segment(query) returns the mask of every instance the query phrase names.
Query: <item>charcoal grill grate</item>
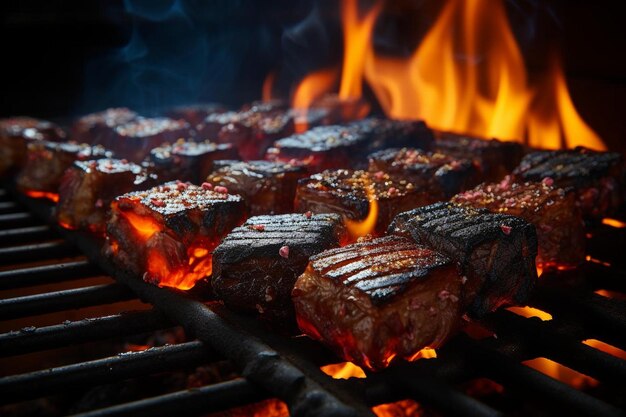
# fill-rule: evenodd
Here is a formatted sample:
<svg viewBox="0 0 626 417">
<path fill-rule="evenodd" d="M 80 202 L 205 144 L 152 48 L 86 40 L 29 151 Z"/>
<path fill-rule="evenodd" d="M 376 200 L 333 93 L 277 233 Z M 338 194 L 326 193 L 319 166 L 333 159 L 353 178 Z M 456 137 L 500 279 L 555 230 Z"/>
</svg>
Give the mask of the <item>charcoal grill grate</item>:
<svg viewBox="0 0 626 417">
<path fill-rule="evenodd" d="M 522 404 L 527 397 L 541 416 L 558 411 L 573 415 L 622 416 L 626 391 L 626 361 L 581 343 L 585 339 L 596 338 L 626 350 L 626 301 L 603 297 L 592 292 L 599 289 L 622 291 L 626 288 L 626 274 L 621 270 L 623 263 L 615 250 L 606 252 L 611 266 L 589 261 L 572 283 L 562 284 L 563 278 L 544 277 L 530 304 L 554 315 L 551 321 L 522 317 L 505 310 L 488 316 L 481 324 L 499 336 L 477 340 L 462 333 L 439 350 L 437 360 L 424 360 L 391 368 L 363 379 L 335 380 L 325 375 L 318 367 L 338 361 L 316 343 L 304 337 L 288 338 L 263 330 L 254 319 L 230 312 L 217 302 L 200 302 L 188 294 L 159 289 L 125 274 L 100 257 L 97 242 L 79 234 L 64 232 L 36 221 L 49 215 L 49 206 L 41 202 L 20 197 L 14 202 L 7 190 L 0 190 L 0 274 L 0 291 L 64 281 L 76 282 L 95 275 L 110 274 L 118 282 L 0 300 L 1 319 L 29 318 L 40 314 L 137 298 L 154 306 L 151 310 L 117 314 L 0 335 L 0 356 L 11 356 L 74 344 L 153 331 L 178 324 L 197 340 L 186 343 L 0 378 L 0 396 L 4 403 L 47 395 L 70 385 L 95 385 L 227 358 L 240 370 L 242 377 L 195 389 L 176 392 L 86 412 L 88 416 L 199 414 L 247 404 L 275 396 L 286 402 L 292 415 L 372 415 L 368 407 L 409 397 L 445 415 L 496 416 L 511 413 L 466 394 L 458 385 L 477 378 L 486 377 L 504 386 L 507 393 Z M 594 378 L 616 395 L 607 399 L 571 387 L 521 363 L 538 357 L 546 357 Z M 623 239 L 625 230 L 605 227 L 600 230 L 603 238 Z M 35 260 L 51 260 L 48 264 L 18 268 L 17 263 Z M 74 256 L 71 260 L 58 258 Z"/>
</svg>

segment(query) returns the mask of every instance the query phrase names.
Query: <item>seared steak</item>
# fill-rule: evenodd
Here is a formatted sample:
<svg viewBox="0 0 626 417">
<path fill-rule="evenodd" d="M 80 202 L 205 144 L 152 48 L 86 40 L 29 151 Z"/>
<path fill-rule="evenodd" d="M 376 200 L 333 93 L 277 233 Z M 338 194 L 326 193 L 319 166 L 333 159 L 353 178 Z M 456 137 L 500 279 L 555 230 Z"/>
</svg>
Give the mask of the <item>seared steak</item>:
<svg viewBox="0 0 626 417">
<path fill-rule="evenodd" d="M 304 271 L 310 256 L 339 245 L 343 238 L 344 231 L 340 216 L 333 214 L 312 215 L 308 214 L 289 214 L 273 216 L 259 216 L 250 218 L 244 225 L 233 230 L 213 252 L 213 274 L 212 285 L 215 292 L 229 307 L 246 311 L 258 311 L 261 317 L 284 329 L 295 328 L 295 318 L 290 294 L 296 280 Z"/>
<path fill-rule="evenodd" d="M 566 268 L 578 266 L 584 259 L 585 253 L 585 234 L 581 211 L 576 205 L 575 194 L 553 186 L 553 181 L 548 178 L 541 182 L 514 183 L 511 177 L 507 175 L 500 183 L 482 184 L 474 189 L 456 196 L 450 201 L 460 205 L 486 208 L 493 212 L 508 214 L 520 217 L 535 225 L 537 231 L 538 247 L 537 265 L 543 268 Z"/>
<path fill-rule="evenodd" d="M 626 178 L 626 170 L 622 156 L 618 153 L 602 152 L 597 152 L 581 147 L 571 150 L 549 151 L 536 152 L 526 155 L 513 174 L 518 181 L 540 181 L 547 177 L 553 180 L 555 185 L 562 188 L 572 187 L 576 191 L 578 203 L 582 210 L 585 217 L 591 219 L 600 218 L 615 211 L 624 201 L 624 189 Z"/>
<path fill-rule="evenodd" d="M 415 244 L 412 240 L 398 236 L 387 236 L 325 251 L 312 257 L 304 273 L 297 280 L 292 295 L 299 327 L 306 334 L 328 345 L 342 358 L 372 370 L 384 368 L 395 358 L 411 360 L 425 347 L 438 347 L 456 330 L 461 320 L 463 282 L 453 262 L 446 256 L 426 247 Z"/>
<path fill-rule="evenodd" d="M 71 139 L 80 143 L 101 144 L 107 144 L 114 140 L 115 135 L 114 128 L 120 125 L 125 124 L 139 117 L 137 113 L 127 108 L 110 108 L 103 111 L 86 115 L 75 121 L 71 129 Z"/>
<path fill-rule="evenodd" d="M 229 191 L 243 196 L 251 215 L 268 214 L 280 214 L 294 212 L 293 207 L 297 181 L 307 175 L 302 167 L 285 163 L 264 161 L 249 161 L 247 162 L 227 160 L 214 162 L 214 171 L 207 177 L 206 181 L 213 186 L 225 186 Z"/>
<path fill-rule="evenodd" d="M 446 254 L 460 264 L 462 274 L 468 279 L 467 296 L 469 312 L 473 315 L 479 317 L 503 305 L 524 303 L 535 283 L 537 276 L 535 261 L 537 254 L 537 240 L 535 227 L 521 218 L 503 214 L 492 213 L 485 209 L 477 209 L 459 206 L 451 203 L 437 203 L 399 214 L 389 228 L 389 232 L 410 236 L 418 243 L 426 245 Z"/>
<path fill-rule="evenodd" d="M 108 220 L 107 231 L 107 242 L 104 251 L 121 267 L 143 277 L 145 281 L 161 286 L 173 287 L 185 290 L 193 287 L 197 281 L 212 274 L 212 252 L 224 236 L 245 219 L 245 211 L 241 197 L 181 182 L 169 182 L 148 190 L 128 193 L 117 197 L 111 205 L 111 214 Z"/>
</svg>

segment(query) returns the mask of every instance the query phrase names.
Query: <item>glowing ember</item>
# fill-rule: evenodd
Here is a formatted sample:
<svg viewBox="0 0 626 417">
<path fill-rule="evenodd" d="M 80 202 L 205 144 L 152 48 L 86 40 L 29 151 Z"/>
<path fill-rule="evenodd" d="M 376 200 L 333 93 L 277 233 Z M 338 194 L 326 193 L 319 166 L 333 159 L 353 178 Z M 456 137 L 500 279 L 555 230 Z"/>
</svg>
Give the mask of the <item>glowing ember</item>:
<svg viewBox="0 0 626 417">
<path fill-rule="evenodd" d="M 418 417 L 424 415 L 424 411 L 416 401 L 408 399 L 387 404 L 383 404 L 373 407 L 372 410 L 377 417 Z"/>
<path fill-rule="evenodd" d="M 277 399 L 269 399 L 260 402 L 220 412 L 206 414 L 207 417 L 289 417 L 289 411 L 287 405 L 283 402 Z"/>
<path fill-rule="evenodd" d="M 508 307 L 507 310 L 516 314 L 520 316 L 528 318 L 533 317 L 537 317 L 543 321 L 548 321 L 552 320 L 552 315 L 549 313 L 539 309 L 532 307 L 527 306 L 525 307 Z"/>
<path fill-rule="evenodd" d="M 377 201 L 373 184 L 364 188 L 369 202 L 369 209 L 366 218 L 360 221 L 357 221 L 346 218 L 344 220 L 346 227 L 351 236 L 355 239 L 366 236 L 374 230 L 378 217 L 378 201 Z"/>
<path fill-rule="evenodd" d="M 188 265 L 172 265 L 168 258 L 158 250 L 149 250 L 147 257 L 147 273 L 146 278 L 152 281 L 160 287 L 170 287 L 182 290 L 187 290 L 193 288 L 198 281 L 210 275 L 212 271 L 212 257 L 206 248 L 192 245 L 187 251 L 188 261 Z M 200 242 L 195 245 L 201 245 Z"/>
<path fill-rule="evenodd" d="M 612 227 L 617 228 L 626 228 L 626 223 L 623 222 L 615 219 L 609 218 L 605 218 L 602 220 L 602 224 Z"/>
<path fill-rule="evenodd" d="M 594 348 L 602 351 L 611 355 L 619 358 L 626 361 L 626 351 L 623 350 L 599 340 L 593 339 L 588 339 L 581 342 Z"/>
<path fill-rule="evenodd" d="M 545 374 L 550 377 L 566 384 L 574 388 L 579 389 L 596 386 L 599 382 L 595 379 L 571 369 L 549 359 L 542 357 L 522 362 L 525 365 Z"/>
<path fill-rule="evenodd" d="M 24 191 L 24 192 L 28 197 L 40 199 L 40 198 L 47 199 L 55 203 L 58 203 L 59 199 L 59 195 L 56 193 L 39 191 L 31 190 L 26 190 L 28 191 Z"/>
<path fill-rule="evenodd" d="M 357 365 L 351 362 L 344 362 L 342 363 L 325 365 L 320 368 L 323 372 L 335 379 L 363 378 L 366 378 L 366 375 L 363 369 Z"/>
<path fill-rule="evenodd" d="M 146 216 L 140 216 L 130 211 L 121 211 L 122 216 L 128 221 L 140 238 L 141 238 L 145 241 L 151 237 L 156 233 L 162 230 L 162 228 L 157 222 L 150 218 Z"/>
</svg>

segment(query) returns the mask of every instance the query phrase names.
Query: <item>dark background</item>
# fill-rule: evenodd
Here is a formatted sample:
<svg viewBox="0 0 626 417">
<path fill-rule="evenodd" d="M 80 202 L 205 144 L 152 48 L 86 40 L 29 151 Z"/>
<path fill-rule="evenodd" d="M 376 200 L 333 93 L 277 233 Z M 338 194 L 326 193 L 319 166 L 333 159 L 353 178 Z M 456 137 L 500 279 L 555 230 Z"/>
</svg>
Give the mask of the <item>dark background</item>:
<svg viewBox="0 0 626 417">
<path fill-rule="evenodd" d="M 270 71 L 277 70 L 280 75 L 277 90 L 287 95 L 291 84 L 313 67 L 339 61 L 341 54 L 341 33 L 337 20 L 339 1 L 319 0 L 316 15 L 309 15 L 314 1 L 289 1 L 218 0 L 205 2 L 190 0 L 118 0 L 66 1 L 25 0 L 0 2 L 3 77 L 0 116 L 29 115 L 59 120 L 112 106 L 126 105 L 141 111 L 188 102 L 206 101 L 223 102 L 234 106 L 260 98 L 262 82 Z M 619 2 L 606 0 L 520 0 L 506 2 L 510 20 L 531 73 L 540 73 L 545 67 L 547 53 L 552 48 L 560 49 L 574 101 L 583 117 L 614 150 L 626 151 L 626 26 Z M 377 43 L 400 54 L 411 51 L 436 18 L 441 1 L 431 0 L 387 1 L 385 12 L 377 28 Z M 388 38 L 396 40 L 390 48 Z"/>
</svg>

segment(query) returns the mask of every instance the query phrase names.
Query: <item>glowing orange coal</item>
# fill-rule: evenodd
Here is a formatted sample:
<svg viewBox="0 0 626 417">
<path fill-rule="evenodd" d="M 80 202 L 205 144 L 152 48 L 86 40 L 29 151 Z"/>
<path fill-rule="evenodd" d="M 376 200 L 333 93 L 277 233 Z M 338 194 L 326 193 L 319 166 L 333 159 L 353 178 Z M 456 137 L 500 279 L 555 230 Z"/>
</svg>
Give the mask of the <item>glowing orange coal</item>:
<svg viewBox="0 0 626 417">
<path fill-rule="evenodd" d="M 342 362 L 344 363 L 331 364 L 323 366 L 320 369 L 325 373 L 335 379 L 363 378 L 366 378 L 366 375 L 363 369 L 357 365 L 351 362 Z"/>
<path fill-rule="evenodd" d="M 167 256 L 156 249 L 147 251 L 147 277 L 161 287 L 170 287 L 182 290 L 188 290 L 194 287 L 199 280 L 211 275 L 212 271 L 212 256 L 200 241 L 195 244 L 192 244 L 187 251 L 188 264 L 184 265 L 173 265 Z"/>
<path fill-rule="evenodd" d="M 161 225 L 151 218 L 146 216 L 141 216 L 134 213 L 130 211 L 120 211 L 121 215 L 125 218 L 134 229 L 137 235 L 144 241 L 146 241 L 156 233 L 161 231 L 162 229 Z"/>
<path fill-rule="evenodd" d="M 379 207 L 373 183 L 365 187 L 365 190 L 369 205 L 368 213 L 365 219 L 357 221 L 346 218 L 344 219 L 344 223 L 349 233 L 356 241 L 359 237 L 363 237 L 373 232 L 377 222 Z"/>
<path fill-rule="evenodd" d="M 59 195 L 56 193 L 39 191 L 31 190 L 27 190 L 23 192 L 29 197 L 39 199 L 44 198 L 42 199 L 47 199 L 55 203 L 58 203 L 59 199 Z"/>
</svg>

